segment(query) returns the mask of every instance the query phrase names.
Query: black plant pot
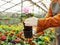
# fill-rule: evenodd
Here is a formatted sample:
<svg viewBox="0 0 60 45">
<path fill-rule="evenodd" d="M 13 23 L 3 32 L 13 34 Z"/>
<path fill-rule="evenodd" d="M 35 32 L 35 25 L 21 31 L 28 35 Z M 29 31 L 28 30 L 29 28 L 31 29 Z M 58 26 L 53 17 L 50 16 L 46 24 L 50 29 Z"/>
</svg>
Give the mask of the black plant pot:
<svg viewBox="0 0 60 45">
<path fill-rule="evenodd" d="M 25 26 L 23 32 L 24 30 L 24 34 L 25 38 L 32 38 L 32 26 Z"/>
</svg>

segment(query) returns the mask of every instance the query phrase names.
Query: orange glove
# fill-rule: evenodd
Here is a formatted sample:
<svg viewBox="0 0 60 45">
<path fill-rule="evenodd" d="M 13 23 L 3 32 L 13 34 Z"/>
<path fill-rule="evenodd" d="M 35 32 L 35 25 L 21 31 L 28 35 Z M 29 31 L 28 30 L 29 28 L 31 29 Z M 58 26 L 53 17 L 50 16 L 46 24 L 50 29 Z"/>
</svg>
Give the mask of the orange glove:
<svg viewBox="0 0 60 45">
<path fill-rule="evenodd" d="M 58 14 L 54 16 L 52 15 L 51 4 L 50 5 L 50 6 L 46 15 L 44 19 L 38 19 L 37 32 L 37 33 L 41 34 L 41 32 L 42 32 L 46 29 L 50 27 L 55 27 L 60 26 L 60 12 L 58 12 Z M 52 2 L 57 2 L 57 0 L 52 0 Z"/>
<path fill-rule="evenodd" d="M 60 13 L 59 13 L 53 17 L 46 18 L 42 19 L 38 19 L 37 32 L 37 33 L 41 32 L 50 27 L 56 27 L 60 26 Z"/>
</svg>

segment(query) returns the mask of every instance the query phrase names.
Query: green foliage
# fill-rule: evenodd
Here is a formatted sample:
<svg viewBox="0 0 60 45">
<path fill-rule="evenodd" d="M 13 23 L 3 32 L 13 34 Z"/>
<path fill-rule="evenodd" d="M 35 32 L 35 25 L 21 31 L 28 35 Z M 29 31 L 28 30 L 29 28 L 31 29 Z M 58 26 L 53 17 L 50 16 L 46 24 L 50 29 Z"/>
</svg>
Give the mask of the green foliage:
<svg viewBox="0 0 60 45">
<path fill-rule="evenodd" d="M 43 18 L 43 16 L 41 15 L 36 15 L 35 17 L 39 18 Z"/>
<path fill-rule="evenodd" d="M 45 33 L 39 36 L 37 36 L 31 41 L 37 45 L 46 45 L 51 43 L 55 38 L 55 33 L 53 29 L 49 28 L 50 29 L 47 29 L 43 32 Z M 51 31 L 52 31 L 52 32 L 51 33 Z"/>
<path fill-rule="evenodd" d="M 32 17 L 35 15 L 33 13 L 25 14 L 26 13 L 21 13 L 21 17 L 27 17 L 25 18 Z"/>
<path fill-rule="evenodd" d="M 26 17 L 26 14 L 25 13 L 21 13 L 21 17 Z"/>
</svg>

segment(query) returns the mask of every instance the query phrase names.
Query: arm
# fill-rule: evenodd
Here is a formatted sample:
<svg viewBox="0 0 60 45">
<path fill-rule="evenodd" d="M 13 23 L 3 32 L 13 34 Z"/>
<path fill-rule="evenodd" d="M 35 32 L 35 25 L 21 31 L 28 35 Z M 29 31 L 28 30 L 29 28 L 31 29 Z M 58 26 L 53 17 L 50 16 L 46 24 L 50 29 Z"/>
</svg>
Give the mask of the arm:
<svg viewBox="0 0 60 45">
<path fill-rule="evenodd" d="M 41 32 L 50 27 L 55 27 L 60 26 L 60 13 L 58 14 L 57 15 L 53 17 L 46 18 L 42 19 L 44 18 L 40 19 L 38 19 L 37 29 L 37 33 L 40 32 Z"/>
<path fill-rule="evenodd" d="M 52 17 L 52 11 L 50 6 L 48 10 L 48 11 L 45 17 L 46 18 Z"/>
<path fill-rule="evenodd" d="M 51 8 L 51 4 L 50 4 L 50 6 L 46 15 L 45 18 L 53 17 Z M 44 28 L 40 26 L 37 26 L 37 32 L 41 33 L 42 32 L 43 32 L 41 28 Z M 53 1 L 50 3 L 55 2 L 52 0 Z"/>
<path fill-rule="evenodd" d="M 47 18 L 52 17 L 52 11 L 50 6 L 48 10 L 48 11 L 45 17 L 43 18 Z M 41 30 L 42 27 L 41 26 L 37 26 L 37 33 L 38 31 L 41 35 L 42 32 L 42 28 Z"/>
<path fill-rule="evenodd" d="M 57 2 L 57 0 L 50 0 L 52 1 L 49 8 L 47 13 L 45 17 L 45 18 L 52 17 L 52 13 L 51 6 L 52 2 Z"/>
</svg>

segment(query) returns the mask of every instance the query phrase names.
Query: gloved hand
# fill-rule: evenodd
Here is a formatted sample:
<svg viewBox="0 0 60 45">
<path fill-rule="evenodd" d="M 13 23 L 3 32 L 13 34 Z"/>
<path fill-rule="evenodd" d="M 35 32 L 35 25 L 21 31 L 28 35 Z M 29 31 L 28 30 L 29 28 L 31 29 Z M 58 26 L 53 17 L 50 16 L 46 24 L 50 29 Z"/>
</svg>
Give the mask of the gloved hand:
<svg viewBox="0 0 60 45">
<path fill-rule="evenodd" d="M 26 27 L 27 26 L 37 26 L 38 18 L 34 17 L 30 17 L 32 18 L 29 18 L 24 21 Z"/>
<path fill-rule="evenodd" d="M 37 27 L 35 31 L 34 29 L 34 34 L 39 35 L 43 34 L 43 30 L 44 30 L 41 25 L 40 27 L 37 26 L 38 22 L 38 18 L 34 17 L 30 17 L 32 18 L 27 18 L 24 22 L 26 27 L 27 26 L 36 26 Z M 40 19 L 42 19 L 41 17 Z"/>
</svg>

